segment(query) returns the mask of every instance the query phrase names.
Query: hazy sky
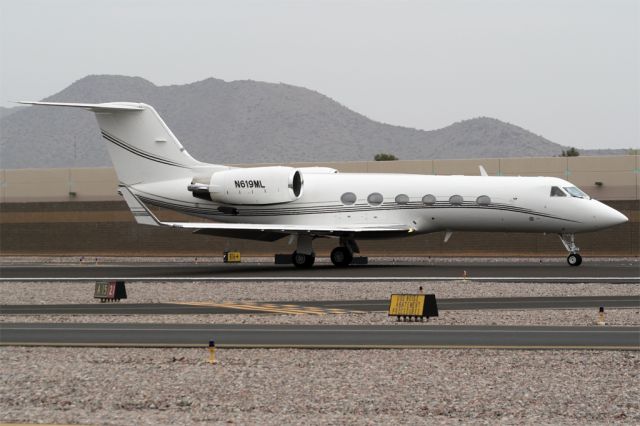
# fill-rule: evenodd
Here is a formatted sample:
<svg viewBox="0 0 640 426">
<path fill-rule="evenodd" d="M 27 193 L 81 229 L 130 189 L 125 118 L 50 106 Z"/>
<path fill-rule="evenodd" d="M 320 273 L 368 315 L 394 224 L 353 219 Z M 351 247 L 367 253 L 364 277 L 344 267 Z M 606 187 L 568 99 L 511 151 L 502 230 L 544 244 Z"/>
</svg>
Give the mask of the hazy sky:
<svg viewBox="0 0 640 426">
<path fill-rule="evenodd" d="M 118 74 L 144 77 L 158 85 L 187 83 L 213 77 L 229 81 L 247 79 L 300 85 L 317 91 L 377 121 L 430 130 L 476 116 L 490 116 L 521 126 L 561 144 L 585 148 L 640 147 L 640 0 L 549 0 L 325 1 L 266 1 L 68 0 L 0 0 L 0 106 L 12 106 L 9 100 L 40 99 L 53 94 L 88 74 Z"/>
</svg>

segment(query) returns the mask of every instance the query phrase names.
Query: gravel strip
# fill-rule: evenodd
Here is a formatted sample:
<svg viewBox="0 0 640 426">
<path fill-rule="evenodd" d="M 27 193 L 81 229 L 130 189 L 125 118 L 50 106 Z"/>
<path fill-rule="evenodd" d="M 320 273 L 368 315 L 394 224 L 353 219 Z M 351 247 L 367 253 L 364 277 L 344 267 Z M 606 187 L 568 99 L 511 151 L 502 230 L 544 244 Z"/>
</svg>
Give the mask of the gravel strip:
<svg viewBox="0 0 640 426">
<path fill-rule="evenodd" d="M 355 424 L 511 424 L 534 423 L 549 424 L 640 423 L 640 353 L 631 351 L 393 350 L 218 350 L 219 365 L 206 364 L 207 349 L 55 348 L 0 347 L 0 422 L 36 422 L 116 425 L 131 424 Z M 206 301 L 290 301 L 387 299 L 391 293 L 416 292 L 418 282 L 288 282 L 127 282 L 128 299 L 120 303 L 136 303 Z M 121 315 L 0 315 L 1 322 L 117 322 L 319 324 L 398 324 L 384 313 L 333 315 Z M 640 295 L 639 286 L 631 284 L 480 283 L 447 281 L 423 283 L 424 290 L 441 298 L 468 297 Z M 588 325 L 596 322 L 596 309 L 552 310 L 444 311 L 429 324 L 564 325 Z M 0 282 L 1 304 L 48 304 L 93 303 L 93 282 Z M 637 309 L 607 309 L 607 322 L 611 325 L 639 325 L 640 313 Z"/>
<path fill-rule="evenodd" d="M 1 348 L 3 361 L 0 365 L 0 422 L 35 422 L 114 425 L 225 424 L 231 423 L 276 425 L 289 424 L 333 425 L 408 424 L 571 424 L 640 423 L 640 360 L 638 352 L 621 351 L 383 350 L 338 351 L 334 350 L 217 350 L 218 365 L 206 363 L 207 349 L 25 348 Z"/>
<path fill-rule="evenodd" d="M 234 301 L 245 302 L 386 299 L 392 293 L 408 293 L 417 291 L 417 284 L 413 282 L 284 282 L 135 282 L 127 283 L 128 298 L 119 303 L 214 302 Z M 195 315 L 0 315 L 0 322 L 117 322 L 172 323 L 311 324 L 395 324 L 395 320 L 382 313 L 331 315 L 283 315 L 279 314 Z M 426 292 L 436 294 L 438 298 L 476 297 L 640 295 L 640 287 L 633 284 L 609 284 L 595 283 L 581 284 L 457 282 L 446 281 L 423 284 Z M 432 324 L 469 325 L 473 324 L 522 325 L 589 325 L 594 323 L 597 313 L 595 309 L 532 310 L 519 310 L 441 311 L 441 316 L 430 320 Z M 98 303 L 93 297 L 93 282 L 2 282 L 0 286 L 3 304 L 35 304 Z M 638 325 L 640 321 L 638 309 L 607 309 L 607 322 L 613 325 Z"/>
<path fill-rule="evenodd" d="M 261 314 L 216 315 L 212 314 L 194 315 L 0 315 L 0 323 L 155 323 L 178 324 L 281 324 L 304 325 L 382 325 L 413 324 L 418 328 L 421 324 L 438 325 L 530 325 L 553 326 L 583 326 L 596 325 L 597 309 L 577 309 L 565 310 L 490 310 L 440 311 L 441 316 L 420 322 L 400 322 L 382 312 L 358 314 L 300 315 Z M 617 326 L 640 326 L 640 309 L 606 309 L 606 325 Z"/>
<path fill-rule="evenodd" d="M 290 281 L 244 282 L 137 282 L 133 281 L 126 284 L 128 298 L 118 303 L 161 303 L 203 301 L 217 302 L 230 301 L 303 301 L 326 300 L 361 300 L 388 299 L 392 293 L 415 293 L 422 284 L 426 293 L 434 293 L 439 298 L 500 297 L 588 296 L 623 295 L 640 295 L 640 286 L 634 284 L 578 283 L 525 283 L 450 281 L 417 283 L 413 282 L 343 282 L 311 281 L 294 282 Z M 44 304 L 99 303 L 93 298 L 95 281 L 81 282 L 0 282 L 1 304 Z"/>
</svg>

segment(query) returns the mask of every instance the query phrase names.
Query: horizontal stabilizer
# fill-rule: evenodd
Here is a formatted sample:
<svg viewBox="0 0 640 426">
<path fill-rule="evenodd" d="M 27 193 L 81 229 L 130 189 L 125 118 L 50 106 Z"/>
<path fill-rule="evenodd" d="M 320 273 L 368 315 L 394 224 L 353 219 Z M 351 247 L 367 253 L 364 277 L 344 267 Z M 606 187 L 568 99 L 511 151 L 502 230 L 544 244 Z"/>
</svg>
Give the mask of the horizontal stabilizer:
<svg viewBox="0 0 640 426">
<path fill-rule="evenodd" d="M 123 197 L 138 224 L 157 226 L 160 226 L 161 224 L 158 220 L 137 198 L 126 187 L 121 187 L 120 193 Z"/>
<path fill-rule="evenodd" d="M 80 103 L 69 103 L 47 102 L 20 101 L 17 103 L 30 105 L 51 106 L 69 107 L 76 108 L 80 108 L 95 112 L 106 111 L 140 111 L 144 109 L 143 107 L 135 103 L 124 102 L 102 103 L 98 104 Z"/>
</svg>

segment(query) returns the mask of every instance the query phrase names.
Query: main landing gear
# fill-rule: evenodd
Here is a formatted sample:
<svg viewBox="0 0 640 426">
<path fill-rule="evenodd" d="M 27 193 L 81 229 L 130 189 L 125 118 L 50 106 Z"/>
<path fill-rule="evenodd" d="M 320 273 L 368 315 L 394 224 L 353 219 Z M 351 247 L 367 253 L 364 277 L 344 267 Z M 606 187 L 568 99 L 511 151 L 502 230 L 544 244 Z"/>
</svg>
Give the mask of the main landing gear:
<svg viewBox="0 0 640 426">
<path fill-rule="evenodd" d="M 315 261 L 315 253 L 308 254 L 300 253 L 296 251 L 292 254 L 292 262 L 296 268 L 311 268 Z"/>
<path fill-rule="evenodd" d="M 570 266 L 579 266 L 582 262 L 582 256 L 578 253 L 579 249 L 575 243 L 575 238 L 574 234 L 559 234 L 560 239 L 568 252 L 570 253 L 567 258 L 567 261 Z"/>
<path fill-rule="evenodd" d="M 291 256 L 292 263 L 298 268 L 311 268 L 315 261 L 315 254 L 312 247 L 313 236 L 304 235 L 298 235 L 296 251 L 293 252 Z M 359 248 L 355 240 L 346 238 L 340 238 L 340 245 L 333 250 L 330 257 L 333 264 L 338 267 L 348 267 L 352 262 L 354 258 L 353 253 L 359 253 Z"/>
<path fill-rule="evenodd" d="M 338 267 L 347 267 L 353 260 L 353 256 L 352 252 L 345 247 L 339 246 L 334 249 L 331 253 L 330 257 L 333 264 Z"/>
<path fill-rule="evenodd" d="M 315 261 L 315 254 L 312 245 L 313 237 L 309 235 L 297 235 L 297 244 L 296 251 L 293 252 L 292 257 L 292 262 L 296 268 L 300 268 L 307 269 L 312 267 Z"/>
<path fill-rule="evenodd" d="M 330 258 L 333 264 L 337 267 L 347 267 L 352 263 L 354 258 L 353 253 L 359 253 L 360 251 L 358 245 L 354 239 L 346 238 L 342 237 L 340 240 L 340 246 L 339 246 L 332 250 Z"/>
</svg>

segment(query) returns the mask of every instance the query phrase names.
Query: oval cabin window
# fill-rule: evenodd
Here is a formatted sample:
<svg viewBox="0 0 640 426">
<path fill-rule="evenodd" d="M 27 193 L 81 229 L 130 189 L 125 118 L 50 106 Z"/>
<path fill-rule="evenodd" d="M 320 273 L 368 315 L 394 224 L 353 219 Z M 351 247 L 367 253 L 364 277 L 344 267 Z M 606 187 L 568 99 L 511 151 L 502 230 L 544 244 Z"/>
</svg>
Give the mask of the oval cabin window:
<svg viewBox="0 0 640 426">
<path fill-rule="evenodd" d="M 485 195 L 481 195 L 476 199 L 476 203 L 479 205 L 486 206 L 490 204 L 491 202 L 491 200 L 489 196 Z"/>
<path fill-rule="evenodd" d="M 382 194 L 378 193 L 373 193 L 368 196 L 367 200 L 370 205 L 377 206 L 383 203 L 383 198 Z"/>
<path fill-rule="evenodd" d="M 356 201 L 357 198 L 355 194 L 351 192 L 345 192 L 341 197 L 341 202 L 345 205 L 353 205 Z"/>
<path fill-rule="evenodd" d="M 459 195 L 454 195 L 449 198 L 449 200 L 450 204 L 455 205 L 462 205 L 463 201 L 463 197 Z"/>
<path fill-rule="evenodd" d="M 435 196 L 431 194 L 426 194 L 422 199 L 422 203 L 425 205 L 432 205 L 436 203 L 436 198 Z"/>
<path fill-rule="evenodd" d="M 405 204 L 409 203 L 409 197 L 405 194 L 400 194 L 395 197 L 395 202 L 398 204 Z"/>
</svg>

